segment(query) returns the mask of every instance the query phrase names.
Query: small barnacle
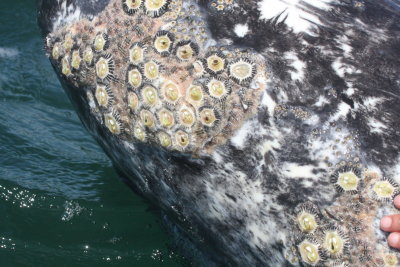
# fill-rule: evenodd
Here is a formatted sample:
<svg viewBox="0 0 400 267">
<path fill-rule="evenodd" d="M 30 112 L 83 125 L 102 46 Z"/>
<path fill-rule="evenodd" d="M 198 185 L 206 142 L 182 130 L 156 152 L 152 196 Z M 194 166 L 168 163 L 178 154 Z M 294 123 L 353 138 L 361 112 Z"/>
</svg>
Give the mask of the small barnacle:
<svg viewBox="0 0 400 267">
<path fill-rule="evenodd" d="M 189 136 L 187 133 L 181 130 L 178 130 L 175 134 L 175 140 L 178 147 L 182 148 L 186 148 L 189 144 L 190 143 Z"/>
<path fill-rule="evenodd" d="M 119 115 L 115 112 L 114 111 L 110 113 L 104 115 L 104 119 L 106 127 L 108 128 L 110 132 L 117 135 L 121 133 L 121 130 L 122 126 L 119 117 Z"/>
<path fill-rule="evenodd" d="M 399 186 L 391 179 L 383 178 L 385 179 L 380 180 L 376 182 L 372 185 L 372 189 L 373 197 L 378 200 L 387 201 L 387 202 L 391 201 L 393 197 L 397 194 Z"/>
<path fill-rule="evenodd" d="M 243 84 L 249 81 L 254 77 L 256 72 L 254 64 L 247 59 L 245 59 L 241 58 L 231 63 L 228 68 L 229 74 L 229 75 L 233 80 L 239 84 Z"/>
<path fill-rule="evenodd" d="M 152 113 L 149 110 L 143 109 L 140 112 L 140 119 L 143 125 L 149 127 L 153 127 L 154 125 L 154 117 Z"/>
<path fill-rule="evenodd" d="M 78 70 L 80 68 L 81 58 L 79 50 L 75 50 L 74 52 L 73 50 L 71 64 L 72 68 L 75 68 L 73 69 Z"/>
<path fill-rule="evenodd" d="M 161 109 L 158 113 L 158 115 L 157 116 L 160 123 L 163 127 L 168 128 L 172 127 L 175 123 L 175 120 L 173 115 L 172 112 L 166 109 Z"/>
<path fill-rule="evenodd" d="M 123 9 L 127 14 L 132 15 L 136 13 L 140 8 L 142 4 L 142 0 L 122 0 Z"/>
<path fill-rule="evenodd" d="M 141 42 L 137 42 L 132 45 L 129 50 L 129 59 L 131 63 L 136 64 L 143 62 L 144 58 L 145 51 L 145 47 Z"/>
<path fill-rule="evenodd" d="M 96 72 L 98 77 L 102 80 L 106 79 L 109 81 L 113 79 L 114 78 L 113 74 L 114 68 L 114 63 L 111 55 L 108 54 L 104 57 L 100 57 L 96 64 Z"/>
<path fill-rule="evenodd" d="M 158 78 L 159 76 L 159 69 L 160 67 L 158 63 L 154 61 L 150 61 L 145 63 L 143 69 L 144 75 L 147 80 L 152 81 Z"/>
<path fill-rule="evenodd" d="M 158 31 L 156 35 L 154 41 L 154 47 L 157 53 L 158 53 L 162 56 L 168 56 L 170 53 L 171 52 L 174 40 L 174 35 L 166 31 Z"/>
<path fill-rule="evenodd" d="M 65 37 L 65 39 L 63 43 L 64 50 L 67 52 L 70 52 L 74 45 L 74 41 L 71 35 L 72 34 L 67 34 Z"/>
<path fill-rule="evenodd" d="M 52 50 L 52 57 L 54 60 L 58 60 L 60 58 L 61 54 L 60 47 L 60 43 L 55 43 Z"/>
<path fill-rule="evenodd" d="M 144 104 L 148 105 L 149 106 L 154 106 L 158 101 L 158 96 L 157 91 L 154 87 L 150 85 L 147 85 L 143 87 L 141 91 L 141 96 L 143 100 Z"/>
<path fill-rule="evenodd" d="M 192 108 L 189 107 L 185 105 L 179 109 L 179 113 L 178 117 L 179 117 L 180 124 L 186 127 L 191 127 L 194 123 L 196 119 L 195 118 L 195 114 Z"/>
<path fill-rule="evenodd" d="M 344 165 L 337 171 L 335 173 L 332 177 L 332 181 L 335 185 L 337 190 L 340 192 L 347 192 L 353 194 L 357 193 L 360 182 L 360 179 L 358 175 L 358 171 L 356 170 L 350 169 L 346 169 Z"/>
<path fill-rule="evenodd" d="M 95 51 L 98 52 L 103 51 L 107 49 L 109 44 L 108 35 L 104 33 L 101 33 L 97 35 L 94 40 L 94 43 L 93 43 Z"/>
<path fill-rule="evenodd" d="M 218 53 L 216 53 L 209 55 L 206 59 L 206 70 L 210 73 L 215 75 L 223 72 L 225 67 L 225 59 L 223 55 Z"/>
<path fill-rule="evenodd" d="M 394 254 L 384 254 L 383 257 L 383 261 L 384 259 L 385 266 L 390 267 L 398 266 L 398 259 L 396 255 Z"/>
<path fill-rule="evenodd" d="M 189 102 L 193 102 L 198 103 L 202 101 L 204 95 L 203 92 L 202 86 L 193 84 L 192 84 L 188 87 L 186 97 L 187 95 L 187 99 Z"/>
<path fill-rule="evenodd" d="M 319 245 L 314 243 L 307 240 L 305 240 L 297 246 L 300 253 L 302 260 L 307 263 L 313 266 L 315 266 L 321 259 L 321 258 L 319 250 Z"/>
<path fill-rule="evenodd" d="M 72 75 L 71 74 L 71 70 L 68 58 L 65 56 L 62 60 L 62 73 L 66 76 Z"/>
<path fill-rule="evenodd" d="M 129 108 L 133 109 L 131 110 L 136 110 L 138 108 L 139 104 L 138 96 L 134 93 L 133 92 L 129 92 L 128 95 L 128 104 Z"/>
<path fill-rule="evenodd" d="M 200 112 L 199 113 L 199 118 L 202 124 L 209 127 L 213 127 L 217 119 L 214 109 L 210 108 L 202 108 Z"/>
<path fill-rule="evenodd" d="M 152 17 L 158 17 L 162 15 L 168 10 L 168 5 L 169 7 L 170 0 L 145 0 L 144 3 L 144 7 L 147 15 L 151 16 Z"/>
<path fill-rule="evenodd" d="M 141 126 L 137 125 L 134 127 L 133 134 L 134 132 L 134 137 L 140 141 L 144 142 L 146 139 L 146 133 L 145 131 Z"/>
<path fill-rule="evenodd" d="M 179 60 L 183 61 L 187 61 L 192 59 L 197 56 L 199 52 L 199 48 L 198 45 L 190 41 L 181 41 L 177 43 L 175 50 L 175 54 Z"/>
<path fill-rule="evenodd" d="M 166 148 L 170 147 L 172 145 L 172 141 L 170 136 L 167 133 L 163 132 L 159 132 L 157 136 L 158 136 L 159 143 L 162 144 L 160 145 Z"/>
<path fill-rule="evenodd" d="M 203 76 L 205 72 L 205 70 L 203 62 L 200 60 L 198 60 L 193 63 L 194 76 L 199 77 Z"/>
<path fill-rule="evenodd" d="M 325 232 L 324 242 L 322 246 L 327 251 L 328 255 L 335 258 L 338 257 L 343 254 L 345 249 L 347 246 L 347 239 L 344 235 L 340 230 L 332 229 L 334 230 L 329 230 Z"/>
<path fill-rule="evenodd" d="M 208 92 L 210 96 L 216 99 L 220 100 L 224 98 L 228 95 L 230 91 L 228 85 L 227 87 L 226 82 L 222 81 L 222 79 L 221 79 L 212 78 L 207 81 L 206 86 Z"/>
<path fill-rule="evenodd" d="M 315 215 L 306 211 L 302 211 L 297 217 L 297 222 L 299 227 L 301 231 L 308 233 L 310 233 L 314 231 L 318 226 Z"/>
<path fill-rule="evenodd" d="M 93 56 L 93 51 L 91 47 L 89 46 L 84 50 L 83 57 L 84 60 L 88 66 L 92 65 L 94 54 Z"/>
<path fill-rule="evenodd" d="M 172 81 L 168 80 L 162 84 L 161 89 L 163 95 L 168 102 L 172 103 L 176 103 L 178 100 L 180 96 L 180 91 L 178 85 L 176 84 Z"/>
<path fill-rule="evenodd" d="M 100 106 L 105 107 L 109 107 L 113 99 L 113 95 L 111 90 L 108 86 L 104 85 L 97 85 L 95 92 L 95 96 L 97 101 Z"/>
<path fill-rule="evenodd" d="M 128 68 L 127 77 L 128 83 L 134 88 L 139 88 L 142 84 L 142 74 L 140 70 L 135 66 L 129 66 Z"/>
</svg>

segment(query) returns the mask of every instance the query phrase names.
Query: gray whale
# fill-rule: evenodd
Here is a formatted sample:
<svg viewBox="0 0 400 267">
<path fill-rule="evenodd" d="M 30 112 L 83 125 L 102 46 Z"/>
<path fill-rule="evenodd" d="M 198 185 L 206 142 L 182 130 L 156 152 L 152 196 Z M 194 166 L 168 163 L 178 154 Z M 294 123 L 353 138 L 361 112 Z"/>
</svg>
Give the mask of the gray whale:
<svg viewBox="0 0 400 267">
<path fill-rule="evenodd" d="M 138 192 L 165 211 L 209 261 L 206 266 L 397 266 L 400 254 L 387 246 L 385 233 L 378 229 L 381 215 L 395 212 L 390 200 L 399 193 L 400 175 L 400 10 L 398 1 L 346 0 L 337 1 L 293 0 L 100 0 L 94 1 L 72 0 L 38 0 L 38 21 L 43 33 L 46 52 L 65 90 L 75 107 L 83 124 L 102 147 L 122 176 L 127 178 Z"/>
</svg>

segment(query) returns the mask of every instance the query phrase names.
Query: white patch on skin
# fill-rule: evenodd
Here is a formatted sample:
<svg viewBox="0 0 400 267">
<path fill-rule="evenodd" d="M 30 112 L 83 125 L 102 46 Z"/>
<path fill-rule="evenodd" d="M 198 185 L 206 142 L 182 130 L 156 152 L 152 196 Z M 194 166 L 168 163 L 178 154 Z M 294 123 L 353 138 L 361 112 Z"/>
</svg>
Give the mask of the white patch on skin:
<svg viewBox="0 0 400 267">
<path fill-rule="evenodd" d="M 306 64 L 297 57 L 296 53 L 292 52 L 286 52 L 285 54 L 285 58 L 289 60 L 290 63 L 291 61 L 291 66 L 297 71 L 291 71 L 291 76 L 292 80 L 299 80 L 301 81 L 304 77 L 304 69 L 306 68 Z"/>
<path fill-rule="evenodd" d="M 381 97 L 366 97 L 368 98 L 364 99 L 363 104 L 366 110 L 371 111 L 377 110 L 377 108 L 376 106 L 380 104 L 386 100 L 385 98 Z"/>
<path fill-rule="evenodd" d="M 53 28 L 52 30 L 53 32 L 57 30 L 60 27 L 67 24 L 71 24 L 76 21 L 78 21 L 81 17 L 81 11 L 78 7 L 74 7 L 72 4 L 67 7 L 67 0 L 57 0 L 61 8 L 59 12 L 58 13 L 57 12 L 56 19 L 53 24 Z M 60 3 L 62 1 L 61 5 Z"/>
<path fill-rule="evenodd" d="M 334 69 L 338 76 L 339 76 L 342 78 L 344 78 L 346 74 L 351 74 L 357 72 L 357 71 L 354 67 L 354 66 L 349 65 L 342 62 L 343 57 L 339 57 L 335 59 L 335 60 L 332 64 L 332 68 Z"/>
<path fill-rule="evenodd" d="M 270 115 L 273 115 L 274 111 L 275 108 L 277 104 L 270 96 L 267 92 L 263 92 L 261 102 L 261 106 L 266 107 L 267 107 Z"/>
<path fill-rule="evenodd" d="M 328 99 L 327 98 L 323 96 L 319 96 L 318 100 L 314 105 L 318 107 L 320 107 L 324 106 L 324 105 L 329 103 Z"/>
<path fill-rule="evenodd" d="M 383 123 L 379 121 L 374 118 L 370 117 L 367 123 L 370 128 L 370 132 L 372 133 L 376 133 L 380 134 L 384 133 L 384 130 L 387 129 L 387 126 L 383 124 Z"/>
<path fill-rule="evenodd" d="M 314 166 L 310 165 L 300 165 L 296 163 L 292 163 L 288 162 L 289 163 L 285 163 L 282 167 L 282 169 L 286 177 L 293 178 L 310 178 L 315 177 L 313 178 L 318 178 L 312 171 L 314 170 Z"/>
<path fill-rule="evenodd" d="M 243 125 L 230 140 L 234 146 L 240 149 L 244 148 L 245 142 L 252 133 L 253 135 L 254 129 L 259 128 L 257 122 L 254 122 L 254 120 L 248 120 L 250 121 L 246 121 Z"/>
<path fill-rule="evenodd" d="M 8 58 L 17 56 L 19 53 L 19 51 L 17 49 L 13 48 L 0 47 L 0 58 Z"/>
<path fill-rule="evenodd" d="M 308 29 L 316 24 L 320 24 L 320 20 L 317 16 L 312 14 L 312 10 L 307 10 L 306 4 L 321 9 L 328 9 L 330 1 L 326 0 L 294 0 L 290 1 L 280 0 L 264 0 L 258 3 L 258 8 L 261 13 L 260 19 L 264 19 L 267 20 L 276 17 L 282 13 L 279 19 L 281 21 L 286 18 L 285 22 L 288 26 L 292 28 L 294 32 L 306 32 Z"/>
<path fill-rule="evenodd" d="M 243 37 L 248 34 L 249 29 L 247 24 L 236 24 L 234 28 L 234 30 L 235 34 L 239 37 Z"/>
<path fill-rule="evenodd" d="M 331 122 L 336 121 L 341 118 L 345 118 L 349 112 L 350 112 L 351 108 L 348 104 L 344 103 L 340 103 L 338 106 L 338 111 L 331 117 L 330 117 L 329 121 Z"/>
</svg>

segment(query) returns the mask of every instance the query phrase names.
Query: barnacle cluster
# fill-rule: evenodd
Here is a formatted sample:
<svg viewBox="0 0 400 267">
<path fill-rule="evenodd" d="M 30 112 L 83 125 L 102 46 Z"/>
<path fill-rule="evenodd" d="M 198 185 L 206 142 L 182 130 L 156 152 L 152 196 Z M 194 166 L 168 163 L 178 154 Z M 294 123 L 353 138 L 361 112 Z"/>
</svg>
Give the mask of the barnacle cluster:
<svg viewBox="0 0 400 267">
<path fill-rule="evenodd" d="M 332 181 L 339 194 L 336 203 L 322 209 L 315 204 L 309 202 L 299 205 L 294 212 L 293 241 L 299 260 L 309 266 L 398 266 L 398 257 L 385 246 L 381 245 L 375 237 L 373 227 L 376 213 L 379 207 L 396 196 L 399 186 L 389 178 L 382 178 L 376 172 L 358 169 L 351 163 L 347 163 L 334 170 Z"/>
<path fill-rule="evenodd" d="M 256 53 L 228 46 L 209 46 L 210 36 L 199 8 L 194 1 L 170 0 L 113 0 L 105 10 L 91 21 L 84 19 L 47 36 L 47 45 L 49 56 L 65 79 L 94 96 L 96 107 L 91 109 L 109 131 L 121 139 L 158 145 L 170 150 L 176 150 L 186 152 L 208 151 L 219 144 L 223 144 L 229 138 L 245 119 L 254 114 L 258 104 L 258 100 L 266 81 L 266 67 L 264 62 Z M 232 1 L 226 1 L 217 4 L 230 5 Z"/>
</svg>

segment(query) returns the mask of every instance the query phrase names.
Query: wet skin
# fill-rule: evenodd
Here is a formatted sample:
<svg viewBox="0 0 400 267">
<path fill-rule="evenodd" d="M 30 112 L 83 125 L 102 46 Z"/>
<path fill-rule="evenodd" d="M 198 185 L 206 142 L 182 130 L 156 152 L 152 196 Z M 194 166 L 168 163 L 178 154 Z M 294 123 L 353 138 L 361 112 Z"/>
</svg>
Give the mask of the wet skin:
<svg viewBox="0 0 400 267">
<path fill-rule="evenodd" d="M 388 243 L 391 247 L 395 248 L 400 249 L 400 214 L 392 214 L 394 215 L 385 216 L 381 219 L 380 226 L 381 229 L 385 231 L 390 233 L 388 237 Z M 396 208 L 400 209 L 400 195 L 399 195 L 394 198 L 394 204 Z"/>
</svg>

